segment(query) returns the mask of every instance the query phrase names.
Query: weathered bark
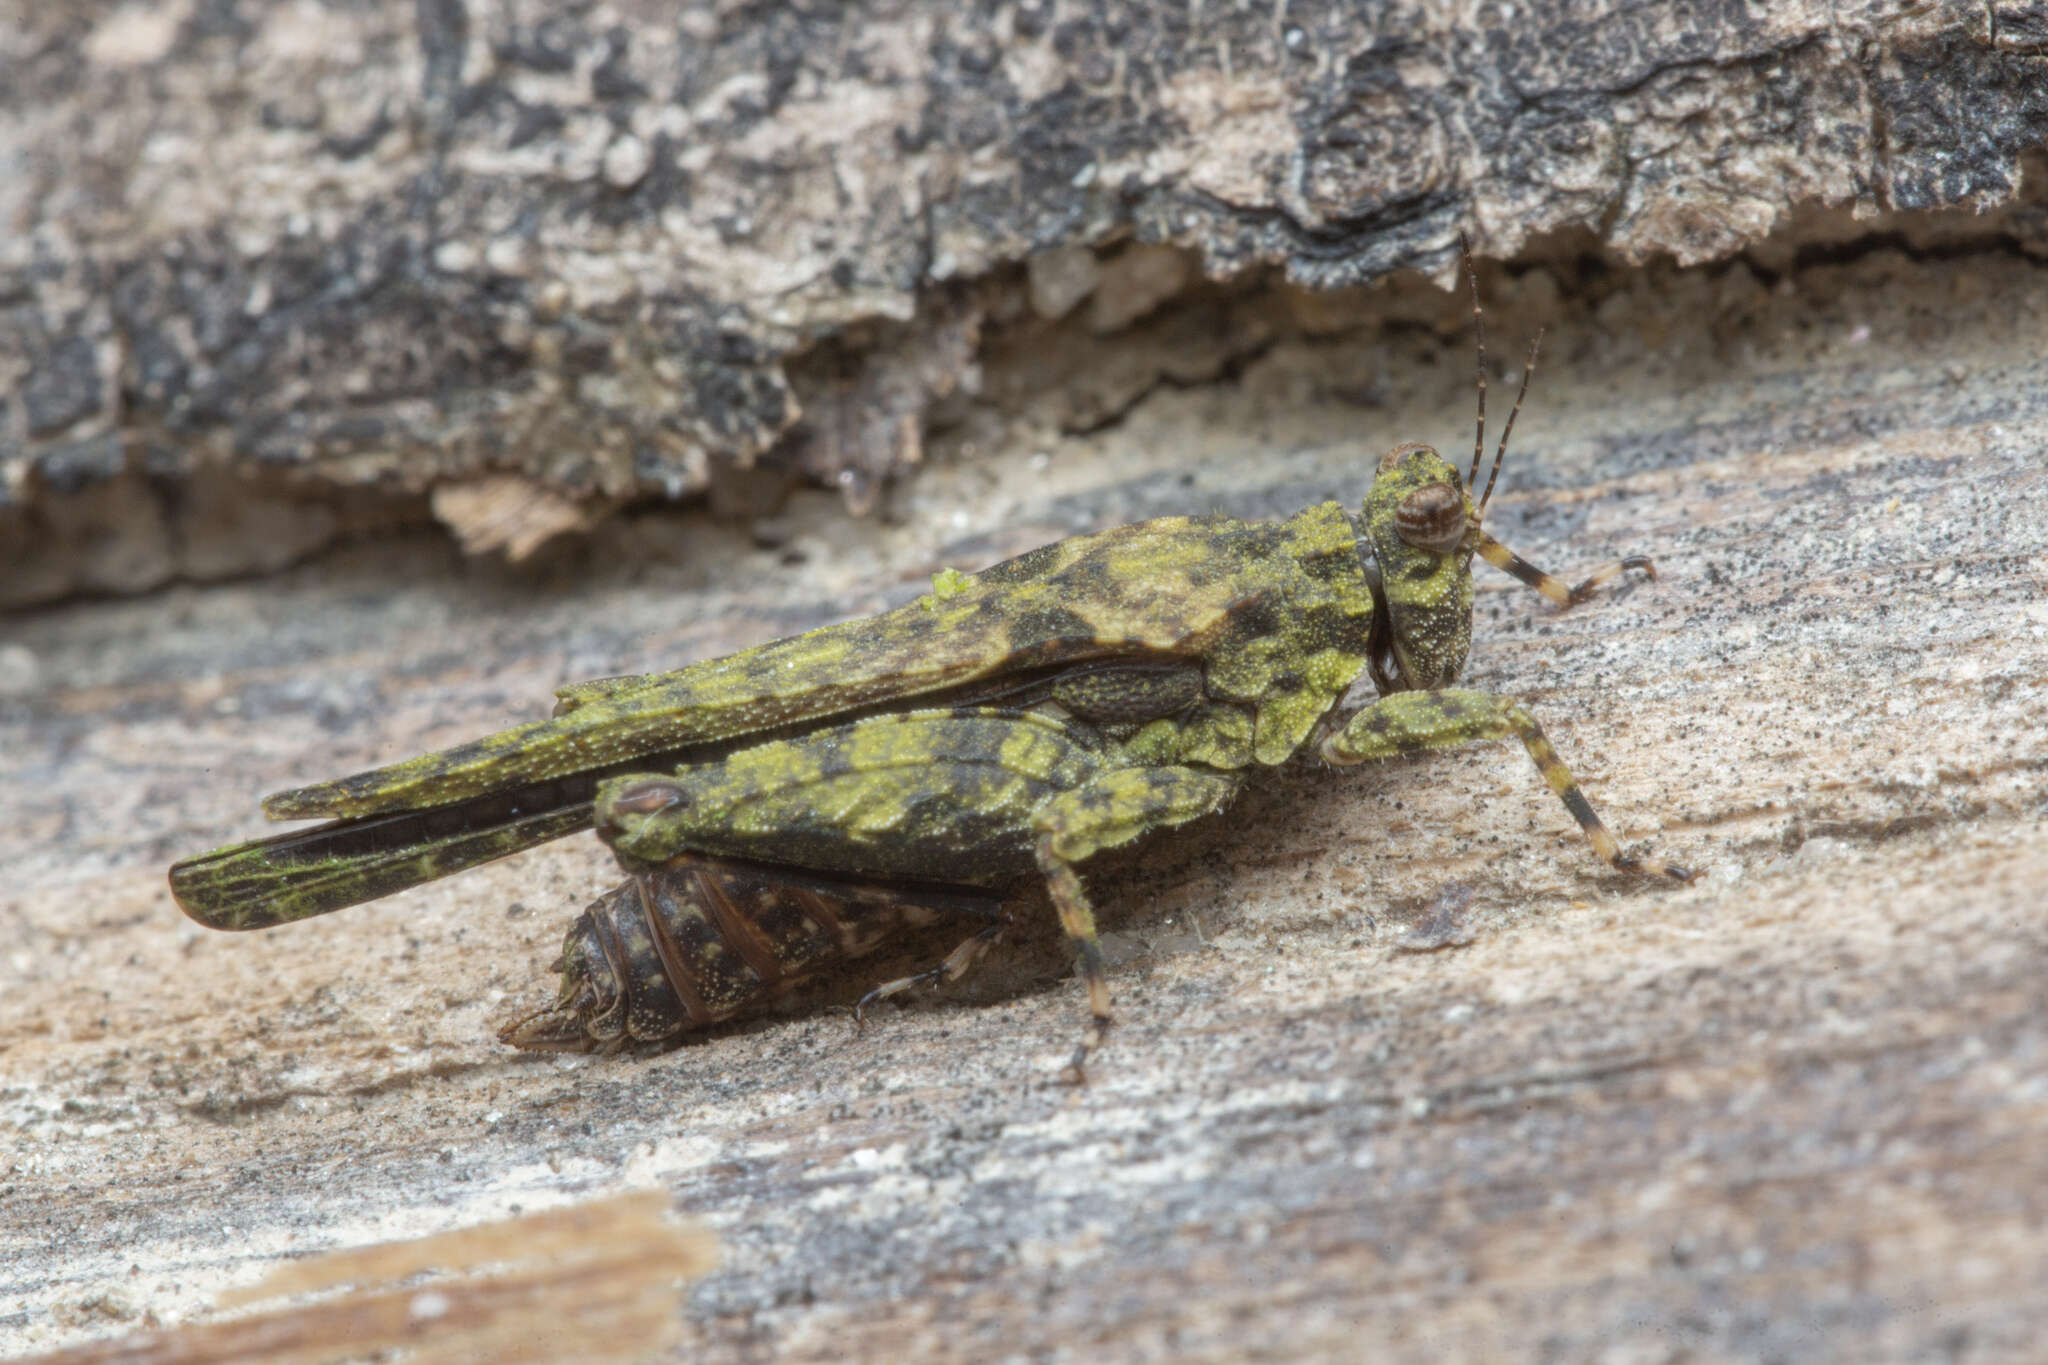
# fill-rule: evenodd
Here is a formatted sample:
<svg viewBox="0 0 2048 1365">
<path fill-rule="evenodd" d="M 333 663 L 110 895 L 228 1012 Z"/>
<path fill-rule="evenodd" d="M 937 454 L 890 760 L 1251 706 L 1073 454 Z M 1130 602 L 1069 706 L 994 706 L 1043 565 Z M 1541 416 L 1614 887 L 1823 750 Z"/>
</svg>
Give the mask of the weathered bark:
<svg viewBox="0 0 2048 1365">
<path fill-rule="evenodd" d="M 1091 263 L 1132 240 L 1181 247 L 1180 276 L 1232 277 L 1265 266 L 1312 286 L 1365 285 L 1405 267 L 1445 271 L 1460 226 L 1496 257 L 1558 230 L 1586 231 L 1619 261 L 1726 259 L 1813 203 L 1861 214 L 2007 203 L 2023 152 L 2048 140 L 2040 5 L 1537 3 L 1506 9 L 1440 0 L 1361 6 L 1099 3 L 742 6 L 625 0 L 591 12 L 536 1 L 144 5 L 17 5 L 0 38 L 0 605 L 277 568 L 352 531 L 439 516 L 471 547 L 524 554 L 550 537 L 594 526 L 622 502 L 705 492 L 745 514 L 798 475 L 839 485 L 858 508 L 922 454 L 927 426 L 956 415 L 982 325 L 1075 302 Z M 1094 308 L 1112 330 L 1136 315 Z"/>
<path fill-rule="evenodd" d="M 25 1350 L 185 1314 L 283 1258 L 651 1183 L 718 1229 L 728 1259 L 685 1299 L 693 1360 L 923 1358 L 2024 1358 L 2048 1335 L 2048 1025 L 2039 1006 L 2048 968 L 2048 598 L 2048 278 L 2006 219 L 1896 223 L 1880 238 L 1831 221 L 1718 269 L 1620 271 L 1561 249 L 1485 279 L 1497 363 L 1551 327 L 1492 520 L 1500 539 L 1559 571 L 1648 551 L 1663 575 L 1562 615 L 1485 569 L 1472 682 L 1527 698 L 1623 837 L 1707 870 L 1679 891 L 1605 875 L 1518 751 L 1494 746 L 1366 771 L 1283 770 L 1232 811 L 1087 871 L 1119 946 L 1118 1029 L 1083 1090 L 1056 1083 L 1083 1011 L 1049 930 L 1027 928 L 955 996 L 852 1025 L 822 1006 L 654 1057 L 534 1060 L 499 1049 L 490 1029 L 548 991 L 545 965 L 571 912 L 611 878 L 596 844 L 563 844 L 383 903 L 267 934 L 218 936 L 181 921 L 161 882 L 169 858 L 254 831 L 258 795 L 542 713 L 560 680 L 665 666 L 903 598 L 943 564 L 975 565 L 1087 524 L 1186 509 L 1264 514 L 1362 490 L 1378 452 L 1399 439 L 1461 448 L 1472 402 L 1465 300 L 1410 279 L 1363 299 L 1244 289 L 1170 303 L 1128 340 L 1170 374 L 1179 339 L 1237 329 L 1227 382 L 1158 387 L 1088 436 L 1056 430 L 1086 375 L 1049 378 L 1009 421 L 980 408 L 905 490 L 901 523 L 847 522 L 831 494 L 798 497 L 766 547 L 704 522 L 628 515 L 602 544 L 516 572 L 471 563 L 425 532 L 360 546 L 270 579 L 57 609 L 11 621 L 0 658 L 0 1305 L 0 1342 Z M 1060 365 L 1080 323 L 984 359 L 993 375 Z"/>
</svg>

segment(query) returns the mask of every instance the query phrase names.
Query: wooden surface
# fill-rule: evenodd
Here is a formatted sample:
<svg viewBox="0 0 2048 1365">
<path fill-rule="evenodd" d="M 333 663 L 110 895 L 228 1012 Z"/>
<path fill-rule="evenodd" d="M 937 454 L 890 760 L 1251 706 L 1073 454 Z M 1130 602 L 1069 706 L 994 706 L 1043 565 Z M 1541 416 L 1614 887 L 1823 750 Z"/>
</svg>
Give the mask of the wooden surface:
<svg viewBox="0 0 2048 1365">
<path fill-rule="evenodd" d="M 1404 269 L 1439 269 L 1458 228 L 1499 257 L 1566 230 L 1590 234 L 1619 260 L 1725 261 L 1816 204 L 1851 212 L 1980 211 L 2016 198 L 2026 156 L 2048 142 L 2043 0 L 1779 0 L 1766 6 L 1615 0 L 1389 0 L 1375 5 L 911 0 L 800 5 L 644 0 L 569 7 L 540 0 L 69 0 L 0 7 L 0 606 L 276 571 L 362 529 L 438 520 L 472 546 L 522 557 L 538 541 L 601 520 L 630 499 L 741 503 L 786 479 L 837 487 L 860 509 L 923 459 L 925 433 L 976 391 L 976 337 L 1005 320 L 986 284 L 1031 272 L 1043 316 L 1081 303 L 1074 277 L 1137 244 L 1172 244 L 1213 278 L 1269 269 L 1318 288 L 1365 286 Z M 1132 320 L 1102 291 L 1078 309 L 1106 332 Z"/>
<path fill-rule="evenodd" d="M 0 1349 L 36 1350 L 191 1314 L 286 1258 L 654 1184 L 719 1233 L 726 1260 L 685 1298 L 686 1359 L 2022 1359 L 2048 1335 L 2048 911 L 2048 465 L 2048 271 L 1969 225 L 1946 251 L 1907 253 L 1896 237 L 1705 272 L 1591 270 L 1568 255 L 1487 281 L 1495 348 L 1511 358 L 1538 323 L 1552 328 L 1491 524 L 1501 540 L 1558 571 L 1647 551 L 1664 573 L 1564 615 L 1484 568 L 1471 682 L 1526 697 L 1623 839 L 1706 869 L 1691 889 L 1646 886 L 1601 870 L 1519 750 L 1496 745 L 1365 771 L 1282 770 L 1229 814 L 1088 869 L 1116 947 L 1119 1029 L 1082 1090 L 1056 1081 L 1083 1009 L 1048 930 L 1026 930 L 955 994 L 853 1026 L 829 1004 L 652 1057 L 534 1059 L 499 1048 L 491 1029 L 540 997 L 566 919 L 612 875 L 595 843 L 579 839 L 385 902 L 268 934 L 217 936 L 181 920 L 162 885 L 172 857 L 257 832 L 260 795 L 543 713 L 558 681 L 676 663 L 903 599 L 943 565 L 974 566 L 1086 525 L 1181 509 L 1276 514 L 1329 494 L 1355 502 L 1380 451 L 1400 439 L 1462 450 L 1471 426 L 1464 304 L 1411 281 L 1329 325 L 1323 302 L 1262 295 L 1263 341 L 1220 380 L 1159 389 L 1092 436 L 1060 436 L 1042 398 L 958 428 L 886 520 L 849 524 L 827 495 L 797 502 L 765 547 L 693 516 L 645 516 L 516 574 L 477 565 L 432 535 L 361 543 L 278 576 L 9 616 L 0 633 Z"/>
</svg>

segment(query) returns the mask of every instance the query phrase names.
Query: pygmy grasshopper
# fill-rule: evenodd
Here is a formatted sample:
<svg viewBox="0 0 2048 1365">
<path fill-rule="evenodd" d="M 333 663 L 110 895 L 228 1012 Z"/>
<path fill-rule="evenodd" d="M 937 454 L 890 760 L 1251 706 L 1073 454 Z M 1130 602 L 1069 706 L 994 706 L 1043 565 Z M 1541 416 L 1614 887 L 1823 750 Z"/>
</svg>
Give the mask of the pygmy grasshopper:
<svg viewBox="0 0 2048 1365">
<path fill-rule="evenodd" d="M 1567 608 L 1646 558 L 1615 560 L 1569 588 L 1492 539 L 1482 522 L 1536 358 L 1533 346 L 1483 494 L 1472 499 L 1485 444 L 1486 361 L 1476 277 L 1468 252 L 1479 360 L 1477 436 L 1466 476 L 1424 444 L 1399 444 L 1383 457 L 1357 518 L 1328 501 L 1277 524 L 1216 517 L 1167 517 L 1059 541 L 972 575 L 943 570 L 930 593 L 896 609 L 666 672 L 565 686 L 553 717 L 433 754 L 267 798 L 271 819 L 331 818 L 320 827 L 216 850 L 173 866 L 170 886 L 188 915 L 218 929 L 262 928 L 360 903 L 595 824 L 632 876 L 577 919 L 564 944 L 558 1002 L 510 1025 L 501 1036 L 519 1047 L 589 1051 L 660 1039 L 731 1017 L 832 959 L 864 951 L 905 924 L 953 916 L 980 926 L 931 976 L 956 976 L 989 939 L 1004 892 L 1041 880 L 1080 965 L 1092 1018 L 1083 1055 L 1111 1021 L 1110 993 L 1079 865 L 1098 852 L 1224 809 L 1251 775 L 1312 747 L 1328 763 L 1349 764 L 1498 738 L 1518 738 L 1605 863 L 1681 882 L 1693 874 L 1650 857 L 1625 857 L 1532 716 L 1514 698 L 1455 687 L 1470 648 L 1475 555 Z M 1381 695 L 1345 721 L 1334 711 L 1362 672 Z"/>
</svg>

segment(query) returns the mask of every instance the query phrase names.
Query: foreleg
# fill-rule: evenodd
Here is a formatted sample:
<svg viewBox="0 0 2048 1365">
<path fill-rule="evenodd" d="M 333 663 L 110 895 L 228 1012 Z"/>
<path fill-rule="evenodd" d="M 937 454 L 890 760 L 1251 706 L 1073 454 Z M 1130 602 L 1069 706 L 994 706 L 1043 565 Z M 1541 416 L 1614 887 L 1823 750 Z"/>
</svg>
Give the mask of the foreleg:
<svg viewBox="0 0 2048 1365">
<path fill-rule="evenodd" d="M 1655 566 L 1648 557 L 1630 556 L 1600 565 L 1577 585 L 1570 585 L 1532 564 L 1488 535 L 1482 532 L 1477 549 L 1479 556 L 1562 607 L 1574 606 L 1589 600 L 1599 587 L 1631 569 L 1642 570 L 1653 582 L 1657 577 Z"/>
</svg>

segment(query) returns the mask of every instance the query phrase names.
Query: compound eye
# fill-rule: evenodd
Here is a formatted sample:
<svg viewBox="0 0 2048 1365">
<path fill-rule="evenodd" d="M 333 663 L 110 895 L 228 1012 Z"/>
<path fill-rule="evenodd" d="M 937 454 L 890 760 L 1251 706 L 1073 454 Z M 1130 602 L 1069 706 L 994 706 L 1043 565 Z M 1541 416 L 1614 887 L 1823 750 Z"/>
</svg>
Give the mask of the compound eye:
<svg viewBox="0 0 2048 1365">
<path fill-rule="evenodd" d="M 1449 553 L 1461 543 L 1466 529 L 1466 516 L 1463 496 L 1455 487 L 1446 483 L 1432 483 L 1417 489 L 1403 499 L 1396 509 L 1395 527 L 1400 539 L 1412 546 L 1437 553 Z"/>
<path fill-rule="evenodd" d="M 1387 473 L 1397 468 L 1412 455 L 1419 454 L 1435 455 L 1435 451 L 1430 447 L 1421 443 L 1404 443 L 1391 449 L 1383 456 L 1378 465 L 1378 473 Z"/>
</svg>

